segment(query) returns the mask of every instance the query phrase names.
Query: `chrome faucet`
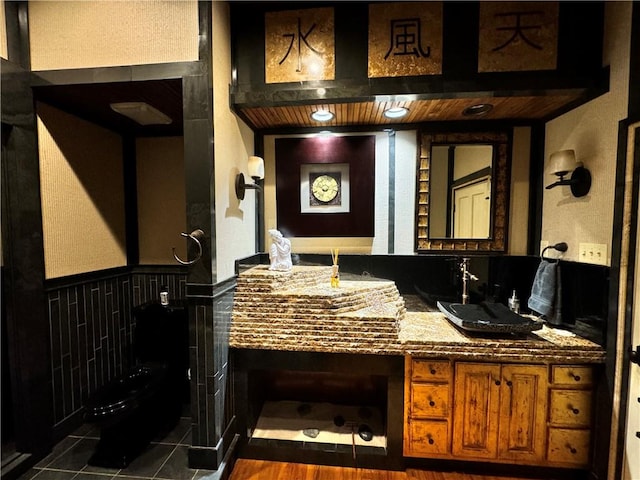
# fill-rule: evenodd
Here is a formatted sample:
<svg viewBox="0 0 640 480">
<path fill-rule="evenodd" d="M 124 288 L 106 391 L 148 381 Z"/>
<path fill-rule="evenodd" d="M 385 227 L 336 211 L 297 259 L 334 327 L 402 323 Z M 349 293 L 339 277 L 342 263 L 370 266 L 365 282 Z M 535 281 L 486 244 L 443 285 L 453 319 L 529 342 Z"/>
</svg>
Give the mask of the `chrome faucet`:
<svg viewBox="0 0 640 480">
<path fill-rule="evenodd" d="M 469 266 L 470 258 L 464 256 L 461 261 L 460 266 L 460 270 L 462 274 L 463 289 L 462 296 L 462 304 L 469 304 L 469 281 L 477 281 L 478 277 L 468 271 Z"/>
</svg>

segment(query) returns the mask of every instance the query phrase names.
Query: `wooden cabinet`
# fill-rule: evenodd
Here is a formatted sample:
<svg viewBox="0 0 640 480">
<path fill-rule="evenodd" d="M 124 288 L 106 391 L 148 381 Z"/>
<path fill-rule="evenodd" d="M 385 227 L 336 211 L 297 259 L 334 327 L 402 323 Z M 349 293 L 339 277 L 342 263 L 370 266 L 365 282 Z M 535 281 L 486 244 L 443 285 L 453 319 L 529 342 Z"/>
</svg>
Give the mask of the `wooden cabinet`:
<svg viewBox="0 0 640 480">
<path fill-rule="evenodd" d="M 541 461 L 545 456 L 547 370 L 546 366 L 532 365 L 510 365 L 471 363 L 457 363 L 455 373 L 455 404 L 454 408 L 453 455 L 478 459 L 495 459 L 519 461 L 534 463 Z"/>
<path fill-rule="evenodd" d="M 592 421 L 592 401 L 593 375 L 591 367 L 581 366 L 552 366 L 551 383 L 549 394 L 549 419 L 547 455 L 550 462 L 572 466 L 587 466 L 589 462 L 591 441 L 590 428 Z"/>
<path fill-rule="evenodd" d="M 446 456 L 450 453 L 451 421 L 451 401 L 452 389 L 451 385 L 452 371 L 451 362 L 444 360 L 434 360 L 412 359 L 406 356 L 405 367 L 406 380 L 405 385 L 405 414 L 404 451 L 407 456 L 428 456 L 433 457 Z"/>
<path fill-rule="evenodd" d="M 589 464 L 593 371 L 589 365 L 578 366 L 455 362 L 407 357 L 405 364 L 405 414 L 404 455 L 410 456 L 549 466 L 582 467 Z"/>
<path fill-rule="evenodd" d="M 458 456 L 488 459 L 497 457 L 497 440 L 499 412 L 500 370 L 500 365 L 492 364 L 466 363 L 457 363 L 455 369 L 454 430 L 453 454 Z"/>
</svg>

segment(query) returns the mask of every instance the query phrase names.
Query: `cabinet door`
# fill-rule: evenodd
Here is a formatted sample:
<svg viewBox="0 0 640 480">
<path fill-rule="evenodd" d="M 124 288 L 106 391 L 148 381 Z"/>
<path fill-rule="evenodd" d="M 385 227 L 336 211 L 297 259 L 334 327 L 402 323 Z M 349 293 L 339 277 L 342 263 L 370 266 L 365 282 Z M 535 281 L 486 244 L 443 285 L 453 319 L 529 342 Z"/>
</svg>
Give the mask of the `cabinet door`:
<svg viewBox="0 0 640 480">
<path fill-rule="evenodd" d="M 543 366 L 523 365 L 503 365 L 502 370 L 500 410 L 499 443 L 499 458 L 504 459 L 528 461 L 540 461 L 544 459 L 545 453 L 546 421 L 547 367 Z"/>
<path fill-rule="evenodd" d="M 453 454 L 465 457 L 484 458 L 488 459 L 496 457 L 498 440 L 499 399 L 501 379 L 500 374 L 500 365 L 496 364 L 466 363 L 456 363 L 455 376 L 453 444 Z"/>
</svg>

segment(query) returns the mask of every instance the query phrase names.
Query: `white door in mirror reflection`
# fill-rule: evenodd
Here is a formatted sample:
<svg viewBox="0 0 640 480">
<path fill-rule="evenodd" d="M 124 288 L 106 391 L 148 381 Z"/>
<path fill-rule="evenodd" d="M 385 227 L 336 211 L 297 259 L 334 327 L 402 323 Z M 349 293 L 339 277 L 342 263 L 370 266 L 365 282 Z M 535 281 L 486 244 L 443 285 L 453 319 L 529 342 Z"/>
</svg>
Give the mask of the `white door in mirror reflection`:
<svg viewBox="0 0 640 480">
<path fill-rule="evenodd" d="M 447 144 L 443 145 L 432 145 L 431 149 L 429 202 L 429 238 L 481 239 L 486 240 L 491 238 L 491 196 L 494 149 L 493 145 L 477 144 Z"/>
<path fill-rule="evenodd" d="M 489 238 L 490 212 L 490 196 L 491 186 L 490 177 L 485 177 L 487 178 L 454 188 L 452 193 L 454 209 L 452 222 L 454 238 L 484 239 Z"/>
</svg>

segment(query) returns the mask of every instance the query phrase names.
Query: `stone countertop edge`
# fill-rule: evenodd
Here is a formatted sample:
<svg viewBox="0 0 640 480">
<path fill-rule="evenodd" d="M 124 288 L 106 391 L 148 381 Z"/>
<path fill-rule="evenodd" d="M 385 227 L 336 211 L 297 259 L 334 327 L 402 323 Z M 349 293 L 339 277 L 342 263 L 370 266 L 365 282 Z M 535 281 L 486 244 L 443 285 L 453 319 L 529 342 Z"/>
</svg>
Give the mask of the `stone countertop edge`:
<svg viewBox="0 0 640 480">
<path fill-rule="evenodd" d="M 233 325 L 230 340 L 230 348 L 300 352 L 346 353 L 357 354 L 426 356 L 471 361 L 504 361 L 524 363 L 568 364 L 573 363 L 604 363 L 606 356 L 605 350 L 597 344 L 567 331 L 546 326 L 523 337 L 490 337 L 474 336 L 462 331 L 453 325 L 439 312 L 407 312 L 404 318 L 398 322 L 398 337 L 394 340 L 332 338 L 319 335 L 281 335 L 274 331 L 261 333 L 245 334 L 234 332 Z"/>
</svg>

